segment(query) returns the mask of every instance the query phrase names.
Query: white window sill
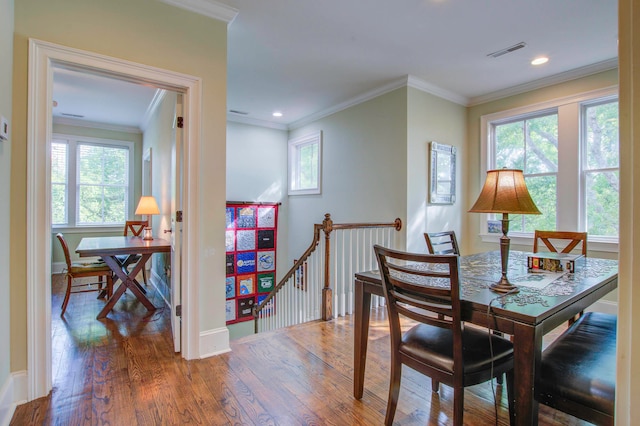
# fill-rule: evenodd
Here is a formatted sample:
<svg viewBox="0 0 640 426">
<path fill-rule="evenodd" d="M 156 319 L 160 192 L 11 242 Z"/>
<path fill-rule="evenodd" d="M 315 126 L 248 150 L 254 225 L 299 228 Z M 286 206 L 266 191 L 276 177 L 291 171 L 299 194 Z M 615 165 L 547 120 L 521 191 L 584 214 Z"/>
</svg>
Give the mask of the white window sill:
<svg viewBox="0 0 640 426">
<path fill-rule="evenodd" d="M 607 241 L 600 239 L 588 239 L 588 251 L 594 251 L 615 253 L 619 253 L 619 245 L 617 241 Z M 508 236 L 512 245 L 516 245 L 533 247 L 533 236 L 523 235 L 513 235 L 509 234 Z M 499 244 L 499 241 L 502 234 L 498 233 L 485 233 L 480 235 L 481 240 L 486 243 L 494 243 Z"/>
<path fill-rule="evenodd" d="M 90 226 L 78 227 L 56 226 L 52 226 L 51 230 L 53 234 L 58 232 L 71 234 L 78 233 L 112 233 L 117 232 L 122 233 L 124 228 L 124 224 L 121 225 L 107 226 Z"/>
</svg>

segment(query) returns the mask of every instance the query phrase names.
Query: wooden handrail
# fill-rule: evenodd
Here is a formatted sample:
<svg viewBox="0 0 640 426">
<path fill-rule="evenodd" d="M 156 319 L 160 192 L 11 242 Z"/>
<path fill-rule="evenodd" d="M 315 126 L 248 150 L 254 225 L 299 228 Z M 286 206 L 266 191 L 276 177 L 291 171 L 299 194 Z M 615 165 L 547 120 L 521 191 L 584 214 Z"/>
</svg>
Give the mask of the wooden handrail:
<svg viewBox="0 0 640 426">
<path fill-rule="evenodd" d="M 333 230 L 392 227 L 397 231 L 402 230 L 402 222 L 400 218 L 396 218 L 392 223 L 356 223 L 334 224 L 328 212 L 321 224 L 314 224 L 313 239 L 310 245 L 278 283 L 261 303 L 253 307 L 252 312 L 254 317 L 255 329 L 255 333 L 258 333 L 258 318 L 259 314 L 270 302 L 280 290 L 290 279 L 305 263 L 318 246 L 320 241 L 320 231 L 322 230 L 325 234 L 325 252 L 324 275 L 324 285 L 322 291 L 322 319 L 326 321 L 332 319 L 331 299 L 332 301 L 332 290 L 330 286 L 330 238 Z"/>
</svg>

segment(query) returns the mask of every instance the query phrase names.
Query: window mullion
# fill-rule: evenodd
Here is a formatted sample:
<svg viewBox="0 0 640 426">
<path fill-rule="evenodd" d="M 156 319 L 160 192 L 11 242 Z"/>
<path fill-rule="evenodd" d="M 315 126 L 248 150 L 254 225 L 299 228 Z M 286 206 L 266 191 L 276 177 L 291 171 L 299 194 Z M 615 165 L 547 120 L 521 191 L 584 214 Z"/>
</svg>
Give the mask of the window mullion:
<svg viewBox="0 0 640 426">
<path fill-rule="evenodd" d="M 557 230 L 578 231 L 582 230 L 580 215 L 582 209 L 580 191 L 580 163 L 581 163 L 579 142 L 580 138 L 580 108 L 578 103 L 573 103 L 558 106 L 558 160 L 557 191 Z"/>
</svg>

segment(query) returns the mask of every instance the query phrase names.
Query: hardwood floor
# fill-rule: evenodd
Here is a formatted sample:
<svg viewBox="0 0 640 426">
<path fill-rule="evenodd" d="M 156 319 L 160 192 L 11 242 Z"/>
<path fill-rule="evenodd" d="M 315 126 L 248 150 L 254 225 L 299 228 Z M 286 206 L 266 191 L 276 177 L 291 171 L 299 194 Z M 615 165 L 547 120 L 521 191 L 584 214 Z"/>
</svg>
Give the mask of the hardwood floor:
<svg viewBox="0 0 640 426">
<path fill-rule="evenodd" d="M 74 425 L 78 424 L 141 425 L 383 425 L 388 389 L 389 338 L 384 310 L 373 311 L 371 325 L 364 398 L 358 401 L 353 398 L 353 322 L 351 316 L 326 322 L 316 322 L 232 341 L 232 352 L 203 360 L 186 361 L 173 352 L 168 309 L 160 309 L 150 315 L 129 292 L 124 295 L 108 318 L 99 321 L 94 318 L 105 302 L 96 298 L 96 293 L 72 295 L 64 320 L 59 317 L 63 279 L 54 275 L 52 331 L 53 389 L 50 395 L 17 407 L 11 425 Z M 405 367 L 395 425 L 446 425 L 451 423 L 452 390 L 442 384 L 440 394 L 431 393 L 431 380 Z M 488 383 L 468 388 L 465 394 L 465 425 L 507 425 L 506 388 Z M 586 423 L 548 408 L 540 407 L 540 424 L 582 425 Z M 149 285 L 149 297 L 156 306 L 161 306 L 161 299 Z M 494 414 L 493 389 L 497 396 L 497 422 Z"/>
</svg>

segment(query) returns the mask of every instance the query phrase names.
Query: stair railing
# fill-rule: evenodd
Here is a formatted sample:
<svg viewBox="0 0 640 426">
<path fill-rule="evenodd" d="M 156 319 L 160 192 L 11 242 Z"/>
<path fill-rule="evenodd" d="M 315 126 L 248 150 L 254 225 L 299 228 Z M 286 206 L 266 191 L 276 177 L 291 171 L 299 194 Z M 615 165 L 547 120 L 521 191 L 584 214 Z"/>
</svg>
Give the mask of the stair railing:
<svg viewBox="0 0 640 426">
<path fill-rule="evenodd" d="M 344 316 L 353 312 L 354 300 L 354 273 L 362 271 L 377 269 L 377 264 L 372 245 L 377 244 L 397 249 L 398 232 L 402 227 L 402 221 L 398 218 L 392 223 L 364 223 L 334 224 L 329 214 L 325 214 L 325 218 L 321 224 L 314 224 L 314 232 L 311 244 L 269 294 L 253 310 L 255 329 L 256 333 L 321 319 L 327 321 L 335 316 Z M 371 306 L 378 306 L 383 303 L 383 299 L 374 296 Z M 324 238 L 320 235 L 320 231 L 324 231 Z"/>
</svg>

